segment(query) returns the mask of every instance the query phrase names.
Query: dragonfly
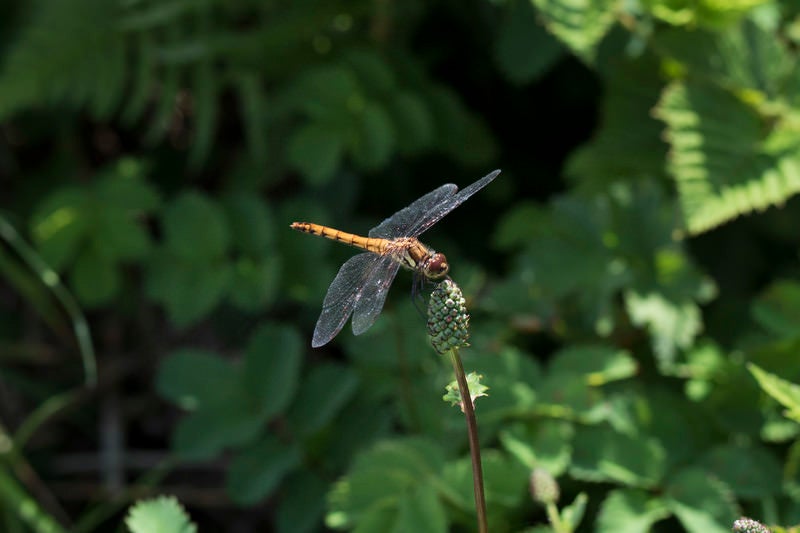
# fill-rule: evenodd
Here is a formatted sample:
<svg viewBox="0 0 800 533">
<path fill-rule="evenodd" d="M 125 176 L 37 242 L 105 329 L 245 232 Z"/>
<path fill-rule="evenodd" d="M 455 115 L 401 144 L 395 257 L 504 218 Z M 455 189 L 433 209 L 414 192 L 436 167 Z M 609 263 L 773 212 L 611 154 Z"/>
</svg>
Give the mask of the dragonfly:
<svg viewBox="0 0 800 533">
<path fill-rule="evenodd" d="M 354 256 L 344 263 L 328 289 L 312 338 L 312 347 L 320 347 L 332 340 L 342 329 L 352 314 L 352 331 L 357 336 L 368 330 L 374 323 L 382 309 L 390 287 L 399 269 L 404 267 L 423 280 L 438 281 L 444 279 L 450 270 L 445 254 L 435 251 L 416 238 L 497 177 L 501 170 L 495 170 L 462 190 L 454 184 L 445 184 L 425 195 L 386 219 L 370 230 L 367 237 L 346 232 L 323 225 L 307 222 L 294 222 L 289 226 L 296 230 L 334 240 L 367 251 Z"/>
</svg>

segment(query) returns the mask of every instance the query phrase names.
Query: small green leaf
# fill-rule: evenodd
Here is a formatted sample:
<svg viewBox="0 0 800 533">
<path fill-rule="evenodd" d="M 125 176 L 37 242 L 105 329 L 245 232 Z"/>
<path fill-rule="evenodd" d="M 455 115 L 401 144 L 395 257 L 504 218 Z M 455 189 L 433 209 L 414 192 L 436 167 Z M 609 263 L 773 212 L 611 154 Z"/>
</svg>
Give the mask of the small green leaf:
<svg viewBox="0 0 800 533">
<path fill-rule="evenodd" d="M 543 420 L 534 424 L 524 424 L 518 423 L 500 433 L 500 441 L 505 449 L 529 470 L 542 466 L 555 476 L 561 475 L 569 465 L 572 453 L 572 440 L 574 436 L 574 429 L 571 423 L 559 420 Z"/>
<path fill-rule="evenodd" d="M 44 259 L 54 268 L 60 270 L 73 260 L 79 251 L 79 247 L 87 232 L 90 228 L 86 216 L 86 198 L 84 192 L 74 186 L 62 189 L 51 194 L 38 206 L 31 220 L 31 231 L 33 239 Z"/>
<path fill-rule="evenodd" d="M 393 98 L 388 104 L 388 108 L 395 131 L 399 150 L 407 154 L 415 154 L 430 147 L 435 141 L 434 136 L 435 128 L 431 112 L 426 106 L 423 100 L 416 94 L 406 91 L 399 91 L 393 94 Z"/>
<path fill-rule="evenodd" d="M 201 193 L 192 191 L 181 193 L 166 209 L 163 216 L 164 238 L 165 246 L 177 256 L 190 261 L 205 260 L 221 256 L 228 250 L 230 240 L 229 229 L 222 211 L 217 203 Z"/>
<path fill-rule="evenodd" d="M 116 292 L 120 284 L 119 274 L 115 264 L 106 257 L 92 248 L 88 248 L 78 256 L 73 267 L 70 278 L 71 284 L 82 303 L 89 307 L 98 306 L 109 302 Z"/>
<path fill-rule="evenodd" d="M 295 447 L 283 444 L 274 437 L 267 437 L 262 441 L 242 451 L 233 459 L 227 474 L 226 487 L 228 492 L 236 503 L 243 506 L 253 505 L 271 494 L 281 481 L 288 473 L 299 465 L 301 458 L 300 450 Z"/>
<path fill-rule="evenodd" d="M 762 390 L 768 394 L 789 410 L 787 416 L 800 423 L 800 386 L 783 379 L 774 374 L 767 372 L 754 364 L 751 363 L 747 365 L 748 369 L 757 381 Z"/>
<path fill-rule="evenodd" d="M 653 524 L 668 517 L 670 513 L 663 501 L 657 498 L 651 497 L 647 492 L 630 489 L 619 490 L 612 490 L 602 503 L 598 519 L 596 531 L 602 533 L 646 533 L 653 530 Z"/>
<path fill-rule="evenodd" d="M 222 204 L 227 218 L 233 244 L 237 249 L 246 254 L 257 256 L 269 253 L 274 246 L 276 228 L 269 207 L 254 194 L 236 193 L 223 197 Z"/>
<path fill-rule="evenodd" d="M 187 461 L 206 461 L 215 458 L 226 448 L 239 446 L 252 442 L 263 430 L 264 419 L 257 413 L 253 413 L 242 393 L 227 398 L 223 405 L 203 408 L 181 419 L 172 435 L 172 449 L 181 459 Z"/>
<path fill-rule="evenodd" d="M 756 444 L 749 445 L 725 444 L 711 449 L 696 463 L 699 468 L 697 475 L 713 472 L 715 478 L 722 482 L 737 496 L 743 498 L 754 498 L 778 495 L 781 491 L 782 473 L 782 465 L 780 460 L 769 448 Z"/>
<path fill-rule="evenodd" d="M 631 355 L 627 351 L 608 346 L 598 345 L 575 345 L 559 351 L 550 368 L 550 375 L 561 373 L 567 375 L 582 374 L 589 386 L 601 386 L 613 381 L 626 379 L 635 376 L 638 370 L 638 365 Z"/>
<path fill-rule="evenodd" d="M 565 43 L 573 52 L 585 62 L 592 63 L 596 53 L 596 47 L 613 25 L 615 18 L 616 4 L 614 0 L 532 0 L 544 19 L 545 24 L 549 30 Z"/>
<path fill-rule="evenodd" d="M 449 531 L 445 510 L 438 496 L 436 488 L 432 484 L 425 483 L 415 488 L 412 492 L 402 495 L 398 504 L 398 510 L 396 521 L 393 526 L 393 531 L 428 533 L 445 533 Z"/>
<path fill-rule="evenodd" d="M 387 111 L 382 105 L 375 102 L 368 102 L 359 116 L 359 133 L 349 148 L 356 163 L 367 169 L 375 169 L 385 164 L 391 156 L 395 148 L 396 136 L 393 124 Z"/>
<path fill-rule="evenodd" d="M 358 377 L 351 368 L 336 364 L 329 363 L 315 367 L 302 383 L 295 402 L 289 414 L 289 418 L 297 431 L 303 434 L 309 434 L 318 430 L 331 421 L 355 392 L 358 384 Z"/>
<path fill-rule="evenodd" d="M 265 307 L 273 301 L 281 287 L 281 267 L 283 263 L 280 256 L 269 254 L 260 259 L 240 258 L 234 261 L 228 295 L 232 303 L 241 309 L 248 311 L 256 311 Z"/>
<path fill-rule="evenodd" d="M 199 408 L 225 405 L 229 398 L 235 396 L 240 387 L 239 375 L 234 367 L 227 361 L 213 353 L 195 349 L 183 349 L 172 353 L 161 363 L 156 380 L 156 389 L 163 398 L 170 400 L 185 409 L 194 410 Z"/>
<path fill-rule="evenodd" d="M 800 283 L 793 280 L 777 280 L 772 283 L 759 297 L 753 304 L 752 309 L 753 318 L 763 327 L 772 333 L 781 337 L 792 338 L 800 336 Z"/>
<path fill-rule="evenodd" d="M 731 525 L 740 513 L 730 492 L 715 476 L 710 473 L 715 471 L 702 468 L 690 468 L 680 472 L 670 480 L 665 489 L 664 500 L 667 506 L 677 517 L 687 532 L 694 533 L 721 533 L 730 531 Z"/>
<path fill-rule="evenodd" d="M 535 10 L 530 0 L 519 0 L 506 3 L 506 10 L 496 43 L 495 60 L 506 78 L 513 83 L 522 84 L 534 81 L 543 74 L 564 54 L 564 50 L 557 40 L 547 33 L 537 19 Z"/>
<path fill-rule="evenodd" d="M 197 529 L 190 519 L 184 509 L 174 497 L 161 496 L 153 499 L 139 501 L 130 508 L 125 519 L 125 524 L 131 533 L 196 533 Z"/>
<path fill-rule="evenodd" d="M 345 139 L 342 133 L 336 129 L 321 123 L 312 122 L 296 130 L 290 137 L 287 156 L 290 164 L 304 176 L 309 183 L 318 185 L 328 182 L 340 166 L 344 152 Z"/>
<path fill-rule="evenodd" d="M 242 376 L 243 384 L 248 394 L 264 417 L 269 418 L 284 411 L 293 397 L 297 388 L 302 361 L 303 343 L 298 332 L 290 328 L 273 324 L 263 325 L 250 339 L 245 354 Z"/>
<path fill-rule="evenodd" d="M 577 430 L 574 442 L 574 459 L 569 471 L 575 478 L 595 481 L 612 481 L 633 487 L 653 487 L 661 480 L 666 466 L 667 452 L 658 440 L 641 435 L 633 436 L 616 432 L 603 427 L 584 427 Z"/>
<path fill-rule="evenodd" d="M 276 524 L 278 533 L 311 533 L 318 530 L 318 525 L 325 509 L 326 495 L 328 483 L 306 470 L 300 470 L 291 474 L 285 482 L 281 484 L 281 499 L 277 510 Z"/>
</svg>

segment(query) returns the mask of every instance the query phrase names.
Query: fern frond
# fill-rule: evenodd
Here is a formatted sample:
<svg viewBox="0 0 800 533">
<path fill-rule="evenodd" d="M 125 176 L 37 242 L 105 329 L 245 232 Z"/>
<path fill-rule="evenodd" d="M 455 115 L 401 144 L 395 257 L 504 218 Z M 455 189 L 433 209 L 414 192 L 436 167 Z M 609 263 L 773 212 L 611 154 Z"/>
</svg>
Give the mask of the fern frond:
<svg viewBox="0 0 800 533">
<path fill-rule="evenodd" d="M 118 3 L 106 0 L 52 0 L 36 2 L 30 21 L 15 41 L 0 69 L 0 120 L 16 112 L 46 103 L 55 102 L 87 107 L 96 117 L 107 117 L 116 109 L 123 94 L 125 81 L 125 38 L 115 25 L 118 15 Z"/>
<path fill-rule="evenodd" d="M 579 57 L 587 63 L 593 63 L 595 55 L 595 48 L 610 29 L 615 19 L 615 0 L 532 0 L 535 6 L 543 16 L 545 25 L 551 32 L 563 42 Z"/>
<path fill-rule="evenodd" d="M 654 113 L 667 124 L 666 137 L 671 146 L 669 170 L 676 182 L 687 227 L 690 233 L 700 233 L 742 214 L 781 203 L 800 190 L 800 158 L 797 146 L 787 143 L 777 149 L 771 147 L 777 143 L 777 133 L 768 138 L 764 134 L 765 127 L 760 117 L 753 108 L 729 92 L 715 86 L 676 82 L 665 91 Z"/>
</svg>

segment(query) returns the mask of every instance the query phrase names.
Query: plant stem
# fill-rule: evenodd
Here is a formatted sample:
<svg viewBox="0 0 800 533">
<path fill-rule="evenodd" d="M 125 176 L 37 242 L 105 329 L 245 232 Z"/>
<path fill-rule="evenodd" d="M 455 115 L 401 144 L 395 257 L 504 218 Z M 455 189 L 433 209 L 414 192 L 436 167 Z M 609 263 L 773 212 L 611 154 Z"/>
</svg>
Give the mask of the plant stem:
<svg viewBox="0 0 800 533">
<path fill-rule="evenodd" d="M 477 426 L 472 399 L 461 359 L 457 348 L 450 348 L 450 355 L 458 384 L 467 425 L 468 436 L 473 474 L 473 484 L 478 526 L 479 533 L 488 533 L 483 477 Z"/>
</svg>

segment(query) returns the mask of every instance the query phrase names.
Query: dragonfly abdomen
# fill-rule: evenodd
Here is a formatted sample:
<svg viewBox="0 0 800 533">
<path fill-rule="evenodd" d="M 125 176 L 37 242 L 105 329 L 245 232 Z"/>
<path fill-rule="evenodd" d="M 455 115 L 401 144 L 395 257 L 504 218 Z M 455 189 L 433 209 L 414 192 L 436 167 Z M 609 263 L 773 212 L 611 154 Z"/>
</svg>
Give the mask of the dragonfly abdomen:
<svg viewBox="0 0 800 533">
<path fill-rule="evenodd" d="M 323 237 L 372 252 L 383 255 L 386 252 L 389 241 L 385 239 L 364 237 L 319 224 L 304 222 L 293 222 L 290 228 L 303 232 Z"/>
</svg>

